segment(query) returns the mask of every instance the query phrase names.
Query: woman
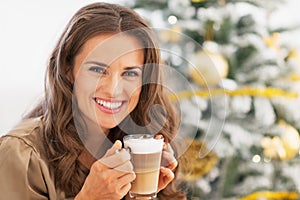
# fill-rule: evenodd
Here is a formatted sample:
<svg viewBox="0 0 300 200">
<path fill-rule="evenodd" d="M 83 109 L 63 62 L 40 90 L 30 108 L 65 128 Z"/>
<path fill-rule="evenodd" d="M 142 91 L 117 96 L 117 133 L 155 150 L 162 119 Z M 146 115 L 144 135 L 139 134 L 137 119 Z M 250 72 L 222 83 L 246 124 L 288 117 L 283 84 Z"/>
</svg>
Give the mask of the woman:
<svg viewBox="0 0 300 200">
<path fill-rule="evenodd" d="M 165 139 L 166 144 L 164 148 L 163 160 L 166 164 L 161 168 L 158 189 L 158 198 L 163 199 L 185 199 L 184 195 L 174 189 L 174 174 L 177 168 L 177 162 L 173 154 L 173 150 L 168 143 L 174 138 L 178 125 L 175 114 L 170 103 L 164 93 L 162 85 L 158 84 L 161 78 L 160 71 L 160 59 L 159 52 L 151 31 L 142 18 L 130 9 L 118 5 L 102 3 L 95 3 L 86 6 L 79 10 L 70 21 L 58 42 L 50 58 L 47 69 L 44 99 L 25 118 L 22 122 L 6 135 L 0 139 L 0 172 L 0 186 L 1 196 L 5 199 L 62 199 L 73 198 L 77 200 L 89 199 L 117 199 L 128 198 L 127 194 L 135 177 L 130 160 L 129 153 L 125 151 L 115 152 L 122 148 L 121 141 L 124 135 L 141 131 L 153 134 L 160 133 Z M 152 109 L 157 107 L 153 105 L 159 105 L 159 109 Z"/>
</svg>

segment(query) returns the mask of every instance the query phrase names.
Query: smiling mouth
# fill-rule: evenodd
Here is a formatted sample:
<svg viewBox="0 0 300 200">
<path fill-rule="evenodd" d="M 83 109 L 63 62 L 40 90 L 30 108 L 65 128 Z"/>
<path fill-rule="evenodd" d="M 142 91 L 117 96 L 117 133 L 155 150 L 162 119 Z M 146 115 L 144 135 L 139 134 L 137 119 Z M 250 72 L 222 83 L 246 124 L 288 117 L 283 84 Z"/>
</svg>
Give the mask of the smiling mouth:
<svg viewBox="0 0 300 200">
<path fill-rule="evenodd" d="M 123 101 L 110 101 L 112 100 L 108 101 L 103 99 L 95 98 L 94 99 L 98 105 L 99 105 L 107 109 L 113 110 L 118 109 L 123 105 Z"/>
</svg>

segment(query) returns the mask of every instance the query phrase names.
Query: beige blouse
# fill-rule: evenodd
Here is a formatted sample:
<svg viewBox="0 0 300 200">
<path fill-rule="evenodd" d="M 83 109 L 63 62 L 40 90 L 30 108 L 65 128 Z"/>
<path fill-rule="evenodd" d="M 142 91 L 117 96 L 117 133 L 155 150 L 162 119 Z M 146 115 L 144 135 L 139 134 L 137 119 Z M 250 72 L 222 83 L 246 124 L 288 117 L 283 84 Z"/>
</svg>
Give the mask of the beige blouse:
<svg viewBox="0 0 300 200">
<path fill-rule="evenodd" d="M 46 199 L 55 200 L 66 199 L 64 193 L 56 188 L 54 182 L 54 173 L 50 170 L 48 166 L 44 148 L 42 144 L 42 123 L 40 118 L 28 119 L 23 121 L 6 135 L 2 136 L 0 139 L 0 192 L 1 196 L 0 199 L 15 200 L 42 200 Z"/>
</svg>

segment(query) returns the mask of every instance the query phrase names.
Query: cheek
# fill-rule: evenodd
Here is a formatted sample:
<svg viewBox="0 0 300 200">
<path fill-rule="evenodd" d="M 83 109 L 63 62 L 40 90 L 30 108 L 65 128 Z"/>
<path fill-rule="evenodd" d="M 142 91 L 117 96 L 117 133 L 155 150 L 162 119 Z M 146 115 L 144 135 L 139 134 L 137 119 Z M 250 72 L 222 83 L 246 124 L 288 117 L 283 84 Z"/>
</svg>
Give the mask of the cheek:
<svg viewBox="0 0 300 200">
<path fill-rule="evenodd" d="M 140 85 L 136 85 L 138 86 L 132 87 L 128 90 L 128 92 L 130 95 L 129 99 L 130 103 L 130 106 L 134 107 L 138 104 L 139 98 L 141 91 L 142 86 Z M 132 107 L 131 109 L 133 109 Z"/>
<path fill-rule="evenodd" d="M 83 95 L 81 94 L 83 94 L 85 90 L 85 86 L 81 83 L 80 79 L 77 79 L 75 82 L 74 86 L 73 93 L 79 101 Z"/>
<path fill-rule="evenodd" d="M 97 81 L 87 77 L 83 75 L 81 76 L 77 76 L 77 77 L 74 83 L 74 88 L 73 93 L 77 98 L 78 100 L 81 99 L 85 98 L 94 93 L 95 93 L 97 85 Z"/>
</svg>

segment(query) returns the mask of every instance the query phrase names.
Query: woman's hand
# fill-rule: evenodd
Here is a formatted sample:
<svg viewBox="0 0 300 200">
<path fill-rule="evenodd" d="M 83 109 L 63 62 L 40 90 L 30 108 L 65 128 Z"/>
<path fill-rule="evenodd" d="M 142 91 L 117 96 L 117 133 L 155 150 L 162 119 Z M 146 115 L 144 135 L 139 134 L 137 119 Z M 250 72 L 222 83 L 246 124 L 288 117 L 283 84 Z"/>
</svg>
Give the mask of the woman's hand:
<svg viewBox="0 0 300 200">
<path fill-rule="evenodd" d="M 133 171 L 133 167 L 130 161 L 130 153 L 124 150 L 119 151 L 119 153 L 115 153 L 116 151 L 121 149 L 122 145 L 120 141 L 116 141 L 111 149 L 109 149 L 103 157 L 99 160 L 94 163 L 91 167 L 89 175 L 87 177 L 81 190 L 75 198 L 75 200 L 79 200 L 88 199 L 88 200 L 99 199 L 108 200 L 121 199 L 127 194 L 131 187 L 131 183 L 136 177 Z"/>
<path fill-rule="evenodd" d="M 178 165 L 178 161 L 176 159 L 174 155 L 174 152 L 170 144 L 166 143 L 165 143 L 163 148 L 161 165 L 159 179 L 158 187 L 158 191 L 162 190 L 163 189 L 173 180 L 175 176 L 173 171 L 175 170 Z"/>
</svg>

